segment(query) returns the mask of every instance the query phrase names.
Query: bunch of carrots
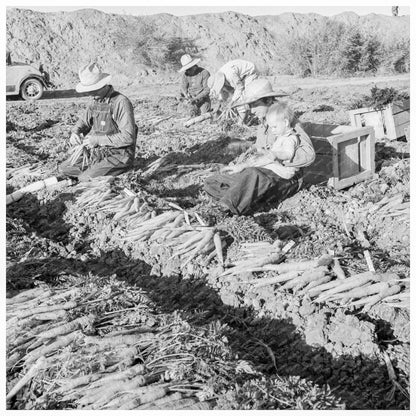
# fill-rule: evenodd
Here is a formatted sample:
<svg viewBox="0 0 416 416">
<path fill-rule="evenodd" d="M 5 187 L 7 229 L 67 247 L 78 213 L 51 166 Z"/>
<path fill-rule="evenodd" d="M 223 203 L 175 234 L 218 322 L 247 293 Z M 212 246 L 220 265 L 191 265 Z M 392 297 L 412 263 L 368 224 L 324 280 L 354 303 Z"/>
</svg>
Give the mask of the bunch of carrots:
<svg viewBox="0 0 416 416">
<path fill-rule="evenodd" d="M 75 146 L 70 149 L 71 157 L 70 155 L 69 162 L 71 166 L 76 164 L 80 159 L 82 156 L 82 169 L 88 166 L 90 161 L 90 153 L 88 149 L 85 144 L 81 143 L 81 144 Z"/>
<path fill-rule="evenodd" d="M 217 256 L 218 263 L 223 264 L 223 250 L 226 244 L 215 227 L 209 227 L 203 220 L 197 212 L 189 213 L 175 204 L 169 202 L 168 204 L 176 209 L 163 212 L 153 217 L 148 218 L 144 217 L 129 225 L 129 229 L 123 239 L 124 242 L 133 243 L 151 241 L 162 243 L 173 250 L 172 257 L 180 257 L 182 261 L 182 267 L 186 266 L 190 261 L 200 255 L 206 256 L 205 262 L 207 263 Z"/>
</svg>

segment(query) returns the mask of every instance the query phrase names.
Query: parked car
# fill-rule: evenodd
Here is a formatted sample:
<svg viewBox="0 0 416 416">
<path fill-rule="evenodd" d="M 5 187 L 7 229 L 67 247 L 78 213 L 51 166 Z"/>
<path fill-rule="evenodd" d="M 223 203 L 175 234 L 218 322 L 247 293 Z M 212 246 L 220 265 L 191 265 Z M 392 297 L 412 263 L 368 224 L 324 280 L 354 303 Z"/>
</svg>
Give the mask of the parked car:
<svg viewBox="0 0 416 416">
<path fill-rule="evenodd" d="M 6 96 L 13 95 L 20 95 L 25 100 L 36 100 L 42 97 L 44 90 L 47 86 L 47 82 L 45 79 L 45 74 L 40 71 L 33 66 L 25 63 L 16 62 L 12 62 L 10 52 L 6 52 Z"/>
</svg>

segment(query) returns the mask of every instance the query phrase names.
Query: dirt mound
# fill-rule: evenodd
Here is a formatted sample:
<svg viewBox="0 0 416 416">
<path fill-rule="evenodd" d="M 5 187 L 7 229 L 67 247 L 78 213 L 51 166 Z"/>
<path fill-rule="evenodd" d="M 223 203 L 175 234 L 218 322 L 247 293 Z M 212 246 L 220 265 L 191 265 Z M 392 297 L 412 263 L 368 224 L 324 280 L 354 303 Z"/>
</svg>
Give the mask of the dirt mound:
<svg viewBox="0 0 416 416">
<path fill-rule="evenodd" d="M 313 25 L 317 20 L 328 19 L 315 14 L 284 14 L 277 16 L 253 17 L 233 12 L 180 16 L 162 14 L 147 16 L 136 16 L 109 14 L 92 9 L 86 9 L 73 12 L 43 13 L 27 10 L 7 8 L 7 47 L 16 61 L 30 61 L 43 64 L 55 85 L 71 89 L 77 81 L 78 68 L 94 59 L 114 76 L 114 82 L 125 87 L 150 78 L 153 83 L 155 75 L 165 82 L 178 82 L 179 57 L 186 51 L 197 54 L 202 57 L 202 65 L 212 72 L 230 59 L 241 58 L 253 61 L 264 74 L 274 74 L 278 65 L 280 35 L 294 32 L 301 26 Z M 408 38 L 409 28 L 409 16 L 382 18 L 376 14 L 355 18 L 354 22 L 370 32 L 374 29 L 392 42 L 399 37 Z"/>
</svg>

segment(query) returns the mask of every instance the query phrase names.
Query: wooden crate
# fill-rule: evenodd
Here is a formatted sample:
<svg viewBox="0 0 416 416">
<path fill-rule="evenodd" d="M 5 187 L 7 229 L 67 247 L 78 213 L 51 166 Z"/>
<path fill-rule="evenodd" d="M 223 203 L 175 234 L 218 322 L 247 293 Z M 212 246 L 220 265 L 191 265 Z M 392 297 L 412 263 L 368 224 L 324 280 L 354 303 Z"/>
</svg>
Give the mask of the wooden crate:
<svg viewBox="0 0 416 416">
<path fill-rule="evenodd" d="M 356 128 L 349 126 L 343 126 L 309 123 L 303 123 L 302 126 L 311 139 L 315 149 L 316 155 L 316 160 L 311 166 L 304 168 L 304 182 L 308 184 L 326 184 L 336 189 L 342 189 L 362 181 L 372 178 L 375 170 L 375 144 L 374 131 L 373 127 L 368 127 Z"/>
<path fill-rule="evenodd" d="M 405 129 L 409 127 L 410 123 L 410 100 L 406 100 L 401 103 L 395 103 L 389 104 L 379 109 L 369 108 L 362 108 L 349 111 L 351 126 L 358 127 L 370 126 L 374 127 L 376 139 L 385 138 L 392 140 L 405 136 Z"/>
</svg>

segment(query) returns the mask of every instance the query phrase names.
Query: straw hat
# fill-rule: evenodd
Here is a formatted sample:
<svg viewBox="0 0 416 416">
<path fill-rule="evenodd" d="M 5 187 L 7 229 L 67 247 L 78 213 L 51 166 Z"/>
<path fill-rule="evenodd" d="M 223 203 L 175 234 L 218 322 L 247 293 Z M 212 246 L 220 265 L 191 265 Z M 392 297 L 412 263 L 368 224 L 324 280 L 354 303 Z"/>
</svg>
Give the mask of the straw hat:
<svg viewBox="0 0 416 416">
<path fill-rule="evenodd" d="M 79 75 L 80 81 L 75 88 L 78 93 L 93 91 L 97 90 L 101 88 L 106 85 L 108 85 L 111 79 L 111 75 L 101 71 L 96 63 L 92 63 L 85 66 L 79 70 Z"/>
<path fill-rule="evenodd" d="M 183 72 L 192 67 L 198 63 L 199 63 L 201 59 L 197 58 L 194 58 L 194 59 L 188 54 L 183 54 L 180 60 L 182 67 L 178 72 Z"/>
<path fill-rule="evenodd" d="M 283 97 L 289 95 L 282 90 L 274 91 L 271 84 L 268 80 L 263 78 L 260 78 L 253 81 L 245 88 L 243 100 L 236 102 L 232 105 L 233 108 L 242 105 L 248 104 L 256 101 L 262 98 L 273 97 Z"/>
<path fill-rule="evenodd" d="M 213 93 L 218 96 L 225 83 L 225 76 L 223 72 L 219 71 L 213 75 L 208 78 L 207 84 L 211 91 Z"/>
</svg>

